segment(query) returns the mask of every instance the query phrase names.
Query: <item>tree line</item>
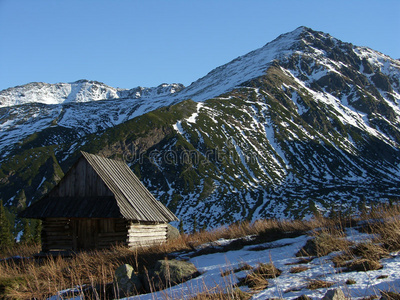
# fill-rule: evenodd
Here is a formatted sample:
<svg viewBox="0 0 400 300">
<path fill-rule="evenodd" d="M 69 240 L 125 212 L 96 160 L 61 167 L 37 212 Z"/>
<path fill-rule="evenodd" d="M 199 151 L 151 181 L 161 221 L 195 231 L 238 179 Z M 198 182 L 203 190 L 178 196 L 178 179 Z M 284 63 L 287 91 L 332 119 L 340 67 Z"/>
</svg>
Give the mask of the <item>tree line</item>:
<svg viewBox="0 0 400 300">
<path fill-rule="evenodd" d="M 23 229 L 19 232 L 15 234 L 13 232 L 14 224 L 11 224 L 9 216 L 9 213 L 3 204 L 3 200 L 0 200 L 0 251 L 2 251 L 13 246 L 17 242 L 28 244 L 40 244 L 41 227 L 42 225 L 40 220 L 36 220 L 22 219 Z"/>
</svg>

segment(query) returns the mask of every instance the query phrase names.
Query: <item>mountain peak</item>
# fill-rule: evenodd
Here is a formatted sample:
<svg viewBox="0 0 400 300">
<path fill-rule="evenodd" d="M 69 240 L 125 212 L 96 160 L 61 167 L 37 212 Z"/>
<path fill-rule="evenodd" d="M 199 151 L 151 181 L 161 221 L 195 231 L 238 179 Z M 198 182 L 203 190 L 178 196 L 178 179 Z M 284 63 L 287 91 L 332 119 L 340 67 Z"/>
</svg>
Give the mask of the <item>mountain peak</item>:
<svg viewBox="0 0 400 300">
<path fill-rule="evenodd" d="M 313 36 L 326 34 L 317 32 L 305 26 L 301 26 L 293 31 L 283 34 L 262 47 L 237 58 L 226 64 L 218 67 L 186 88 L 182 93 L 186 98 L 190 98 L 196 101 L 203 101 L 210 98 L 215 97 L 237 87 L 242 83 L 263 75 L 274 60 L 289 55 L 299 48 L 299 45 L 303 45 L 309 43 L 306 39 L 311 40 Z M 303 38 L 307 41 L 301 42 Z"/>
<path fill-rule="evenodd" d="M 0 156 L 4 162 L 0 166 L 0 193 L 7 203 L 16 203 L 15 196 L 23 187 L 27 197 L 36 196 L 47 174 L 33 167 L 45 162 L 46 155 L 54 155 L 64 170 L 79 150 L 120 156 L 127 160 L 158 199 L 169 205 L 183 219 L 196 219 L 211 225 L 248 219 L 310 216 L 310 212 L 325 213 L 339 204 L 352 210 L 361 197 L 371 200 L 400 197 L 400 157 L 400 63 L 368 47 L 358 47 L 334 38 L 327 34 L 303 26 L 282 35 L 264 46 L 215 69 L 186 88 L 178 84 L 162 84 L 153 88 L 138 87 L 130 90 L 114 89 L 101 83 L 83 80 L 68 84 L 54 84 L 36 83 L 0 92 L 0 103 L 7 99 L 6 93 L 12 94 L 23 103 L 40 99 L 51 102 L 51 95 L 58 95 L 58 103 L 92 101 L 84 105 L 23 105 L 0 110 L 3 114 L 0 119 Z M 182 101 L 189 99 L 205 102 Z"/>
</svg>

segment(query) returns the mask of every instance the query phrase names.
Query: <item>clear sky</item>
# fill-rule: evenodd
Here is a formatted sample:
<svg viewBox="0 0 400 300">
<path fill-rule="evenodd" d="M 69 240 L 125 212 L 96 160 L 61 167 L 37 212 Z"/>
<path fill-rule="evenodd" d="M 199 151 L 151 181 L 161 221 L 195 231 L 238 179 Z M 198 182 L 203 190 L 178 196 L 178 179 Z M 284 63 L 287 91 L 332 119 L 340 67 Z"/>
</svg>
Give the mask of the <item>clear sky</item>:
<svg viewBox="0 0 400 300">
<path fill-rule="evenodd" d="M 303 25 L 318 31 L 324 31 L 341 40 L 362 46 L 368 46 L 395 58 L 400 58 L 400 0 L 277 0 L 184 0 L 39 0 L 0 0 L 0 90 L 11 87 L 37 81 L 50 83 L 71 82 L 81 79 L 97 80 L 114 87 L 131 88 L 138 86 L 156 86 L 162 83 L 181 83 L 188 85 L 217 67 L 264 45 L 281 34 L 291 31 Z"/>
</svg>

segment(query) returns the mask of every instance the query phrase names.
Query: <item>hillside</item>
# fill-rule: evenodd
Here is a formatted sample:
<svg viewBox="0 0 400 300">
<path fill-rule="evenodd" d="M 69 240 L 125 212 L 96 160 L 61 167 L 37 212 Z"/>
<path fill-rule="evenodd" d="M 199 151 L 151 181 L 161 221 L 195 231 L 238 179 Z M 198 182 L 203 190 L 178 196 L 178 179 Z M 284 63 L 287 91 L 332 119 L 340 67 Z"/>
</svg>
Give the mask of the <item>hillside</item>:
<svg viewBox="0 0 400 300">
<path fill-rule="evenodd" d="M 254 220 L 263 217 L 289 218 L 306 217 L 318 212 L 328 214 L 331 210 L 354 211 L 370 202 L 396 200 L 400 195 L 400 62 L 367 47 L 359 47 L 336 39 L 328 34 L 302 27 L 281 36 L 263 47 L 238 58 L 212 71 L 189 86 L 165 85 L 159 92 L 140 93 L 103 87 L 99 93 L 75 93 L 89 98 L 67 96 L 54 86 L 43 84 L 42 89 L 56 90 L 57 100 L 34 102 L 42 96 L 30 85 L 8 89 L 1 92 L 0 125 L 1 145 L 0 188 L 1 198 L 10 206 L 22 206 L 39 197 L 58 180 L 83 150 L 125 160 L 151 191 L 182 219 L 188 229 L 196 216 L 198 223 L 212 227 L 245 219 Z M 85 82 L 71 84 L 87 91 L 101 83 Z M 31 88 L 28 99 L 15 95 Z"/>
</svg>

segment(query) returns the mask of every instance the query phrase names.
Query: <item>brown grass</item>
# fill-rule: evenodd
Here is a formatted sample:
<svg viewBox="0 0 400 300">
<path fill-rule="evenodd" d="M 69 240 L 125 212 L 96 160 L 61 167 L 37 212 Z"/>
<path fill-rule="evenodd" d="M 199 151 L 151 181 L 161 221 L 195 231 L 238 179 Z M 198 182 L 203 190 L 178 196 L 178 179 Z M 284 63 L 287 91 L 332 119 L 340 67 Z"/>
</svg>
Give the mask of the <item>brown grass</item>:
<svg viewBox="0 0 400 300">
<path fill-rule="evenodd" d="M 34 298 L 41 299 L 52 295 L 56 295 L 58 291 L 74 287 L 93 287 L 88 290 L 78 289 L 78 293 L 85 294 L 86 299 L 105 299 L 117 296 L 112 285 L 115 269 L 119 266 L 126 263 L 132 265 L 137 272 L 141 272 L 157 260 L 167 258 L 172 252 L 187 251 L 192 251 L 198 246 L 205 243 L 215 241 L 221 238 L 232 239 L 247 236 L 255 236 L 254 240 L 250 242 L 244 238 L 236 247 L 241 247 L 246 243 L 257 243 L 273 241 L 285 237 L 300 235 L 312 231 L 315 254 L 308 250 L 303 248 L 305 255 L 323 256 L 333 251 L 342 251 L 354 257 L 376 261 L 395 249 L 400 249 L 400 222 L 397 218 L 400 212 L 397 208 L 388 211 L 376 209 L 365 217 L 383 221 L 368 222 L 366 226 L 370 232 L 376 233 L 379 238 L 369 244 L 363 243 L 354 247 L 344 239 L 343 229 L 346 222 L 339 222 L 324 218 L 315 218 L 309 221 L 269 220 L 261 220 L 254 223 L 244 222 L 212 230 L 189 235 L 185 234 L 175 240 L 155 247 L 132 250 L 122 247 L 117 247 L 107 250 L 78 253 L 69 257 L 43 257 L 37 260 L 31 257 L 40 250 L 38 246 L 29 247 L 20 245 L 3 253 L 3 258 L 17 255 L 32 258 L 13 259 L 0 261 L 0 297 L 12 299 L 30 299 Z M 268 270 L 267 266 L 272 264 L 261 264 L 246 276 L 242 283 L 252 285 L 257 289 L 267 286 L 269 276 L 279 276 L 279 272 L 272 271 L 275 267 Z M 228 299 L 225 292 L 217 292 L 213 291 L 194 299 Z M 236 269 L 231 272 L 237 272 L 250 269 L 248 265 L 244 265 L 242 269 Z M 343 256 L 341 265 L 343 266 L 351 260 Z M 317 281 L 312 281 L 309 286 L 316 286 L 324 283 Z M 237 294 L 237 299 L 248 299 L 241 296 Z"/>
<path fill-rule="evenodd" d="M 330 282 L 322 280 L 310 280 L 308 284 L 307 285 L 307 289 L 315 290 L 316 289 L 324 288 L 328 288 L 335 284 L 334 282 Z"/>
<path fill-rule="evenodd" d="M 365 259 L 371 260 L 375 260 L 376 261 L 382 259 L 380 258 L 385 258 L 390 257 L 390 255 L 389 251 L 380 245 L 371 241 L 367 241 L 359 243 L 355 246 L 355 247 L 351 249 L 352 253 L 354 253 L 355 256 L 359 256 Z"/>
<path fill-rule="evenodd" d="M 309 267 L 303 266 L 294 266 L 296 267 L 292 267 L 289 271 L 289 272 L 294 274 L 297 273 L 303 272 L 309 269 Z"/>
<path fill-rule="evenodd" d="M 334 226 L 330 226 L 318 230 L 314 230 L 312 234 L 312 239 L 308 240 L 305 246 L 300 249 L 296 256 L 316 256 L 320 257 L 328 254 L 335 251 L 343 251 L 348 249 L 353 244 L 347 240 L 344 232 L 342 228 Z"/>
<path fill-rule="evenodd" d="M 41 249 L 41 245 L 39 244 L 32 244 L 18 243 L 14 245 L 14 246 L 6 248 L 1 248 L 0 255 L 0 259 L 3 259 L 18 255 L 18 256 L 25 257 L 30 257 L 38 253 Z"/>
<path fill-rule="evenodd" d="M 251 293 L 241 291 L 239 288 L 235 288 L 228 292 L 221 290 L 223 289 L 219 289 L 215 292 L 211 291 L 203 292 L 205 293 L 201 293 L 190 299 L 193 300 L 229 300 L 233 299 L 238 300 L 247 300 L 251 298 L 252 297 Z"/>
<path fill-rule="evenodd" d="M 354 279 L 350 278 L 348 279 L 347 279 L 345 283 L 348 285 L 352 285 L 357 283 L 356 282 Z"/>
<path fill-rule="evenodd" d="M 355 255 L 350 250 L 346 251 L 345 251 L 337 255 L 332 258 L 332 261 L 335 267 L 343 267 L 350 261 L 355 259 Z"/>
<path fill-rule="evenodd" d="M 236 268 L 232 269 L 228 269 L 224 271 L 221 271 L 221 276 L 223 277 L 231 274 L 240 272 L 241 271 L 248 270 L 252 270 L 253 268 L 252 266 L 246 263 L 242 263 Z"/>
<path fill-rule="evenodd" d="M 361 259 L 356 259 L 345 264 L 344 267 L 345 267 L 344 271 L 348 272 L 355 271 L 360 271 L 364 272 L 372 270 L 377 270 L 383 268 L 382 264 L 378 261 L 368 259 L 360 258 Z"/>
<path fill-rule="evenodd" d="M 39 253 L 39 246 L 28 247 L 19 245 L 15 248 L 7 250 L 3 257 L 18 255 L 31 258 L 4 260 L 0 262 L 0 289 L 5 297 L 26 299 L 31 298 L 43 298 L 57 294 L 58 291 L 67 289 L 76 286 L 83 286 L 96 287 L 96 291 L 80 291 L 89 294 L 98 293 L 98 295 L 86 296 L 90 298 L 99 299 L 110 297 L 110 293 L 115 293 L 109 283 L 113 282 L 115 269 L 121 265 L 127 263 L 133 266 L 136 271 L 142 272 L 146 266 L 152 265 L 157 260 L 163 258 L 172 252 L 193 250 L 196 246 L 223 238 L 230 239 L 250 235 L 256 235 L 271 230 L 285 230 L 289 228 L 297 228 L 301 222 L 294 222 L 294 226 L 289 226 L 287 221 L 266 220 L 257 222 L 253 224 L 246 222 L 190 235 L 183 235 L 177 239 L 159 246 L 149 248 L 132 250 L 122 247 L 117 247 L 107 250 L 78 253 L 67 258 L 57 257 L 44 257 L 36 259 L 32 258 L 33 254 Z"/>
<path fill-rule="evenodd" d="M 248 274 L 243 278 L 239 280 L 239 285 L 246 285 L 252 289 L 255 290 L 260 290 L 265 289 L 268 285 L 268 281 L 267 279 L 275 278 L 281 275 L 282 272 L 273 265 L 273 263 L 263 264 L 265 263 L 260 263 L 253 271 Z"/>
</svg>

